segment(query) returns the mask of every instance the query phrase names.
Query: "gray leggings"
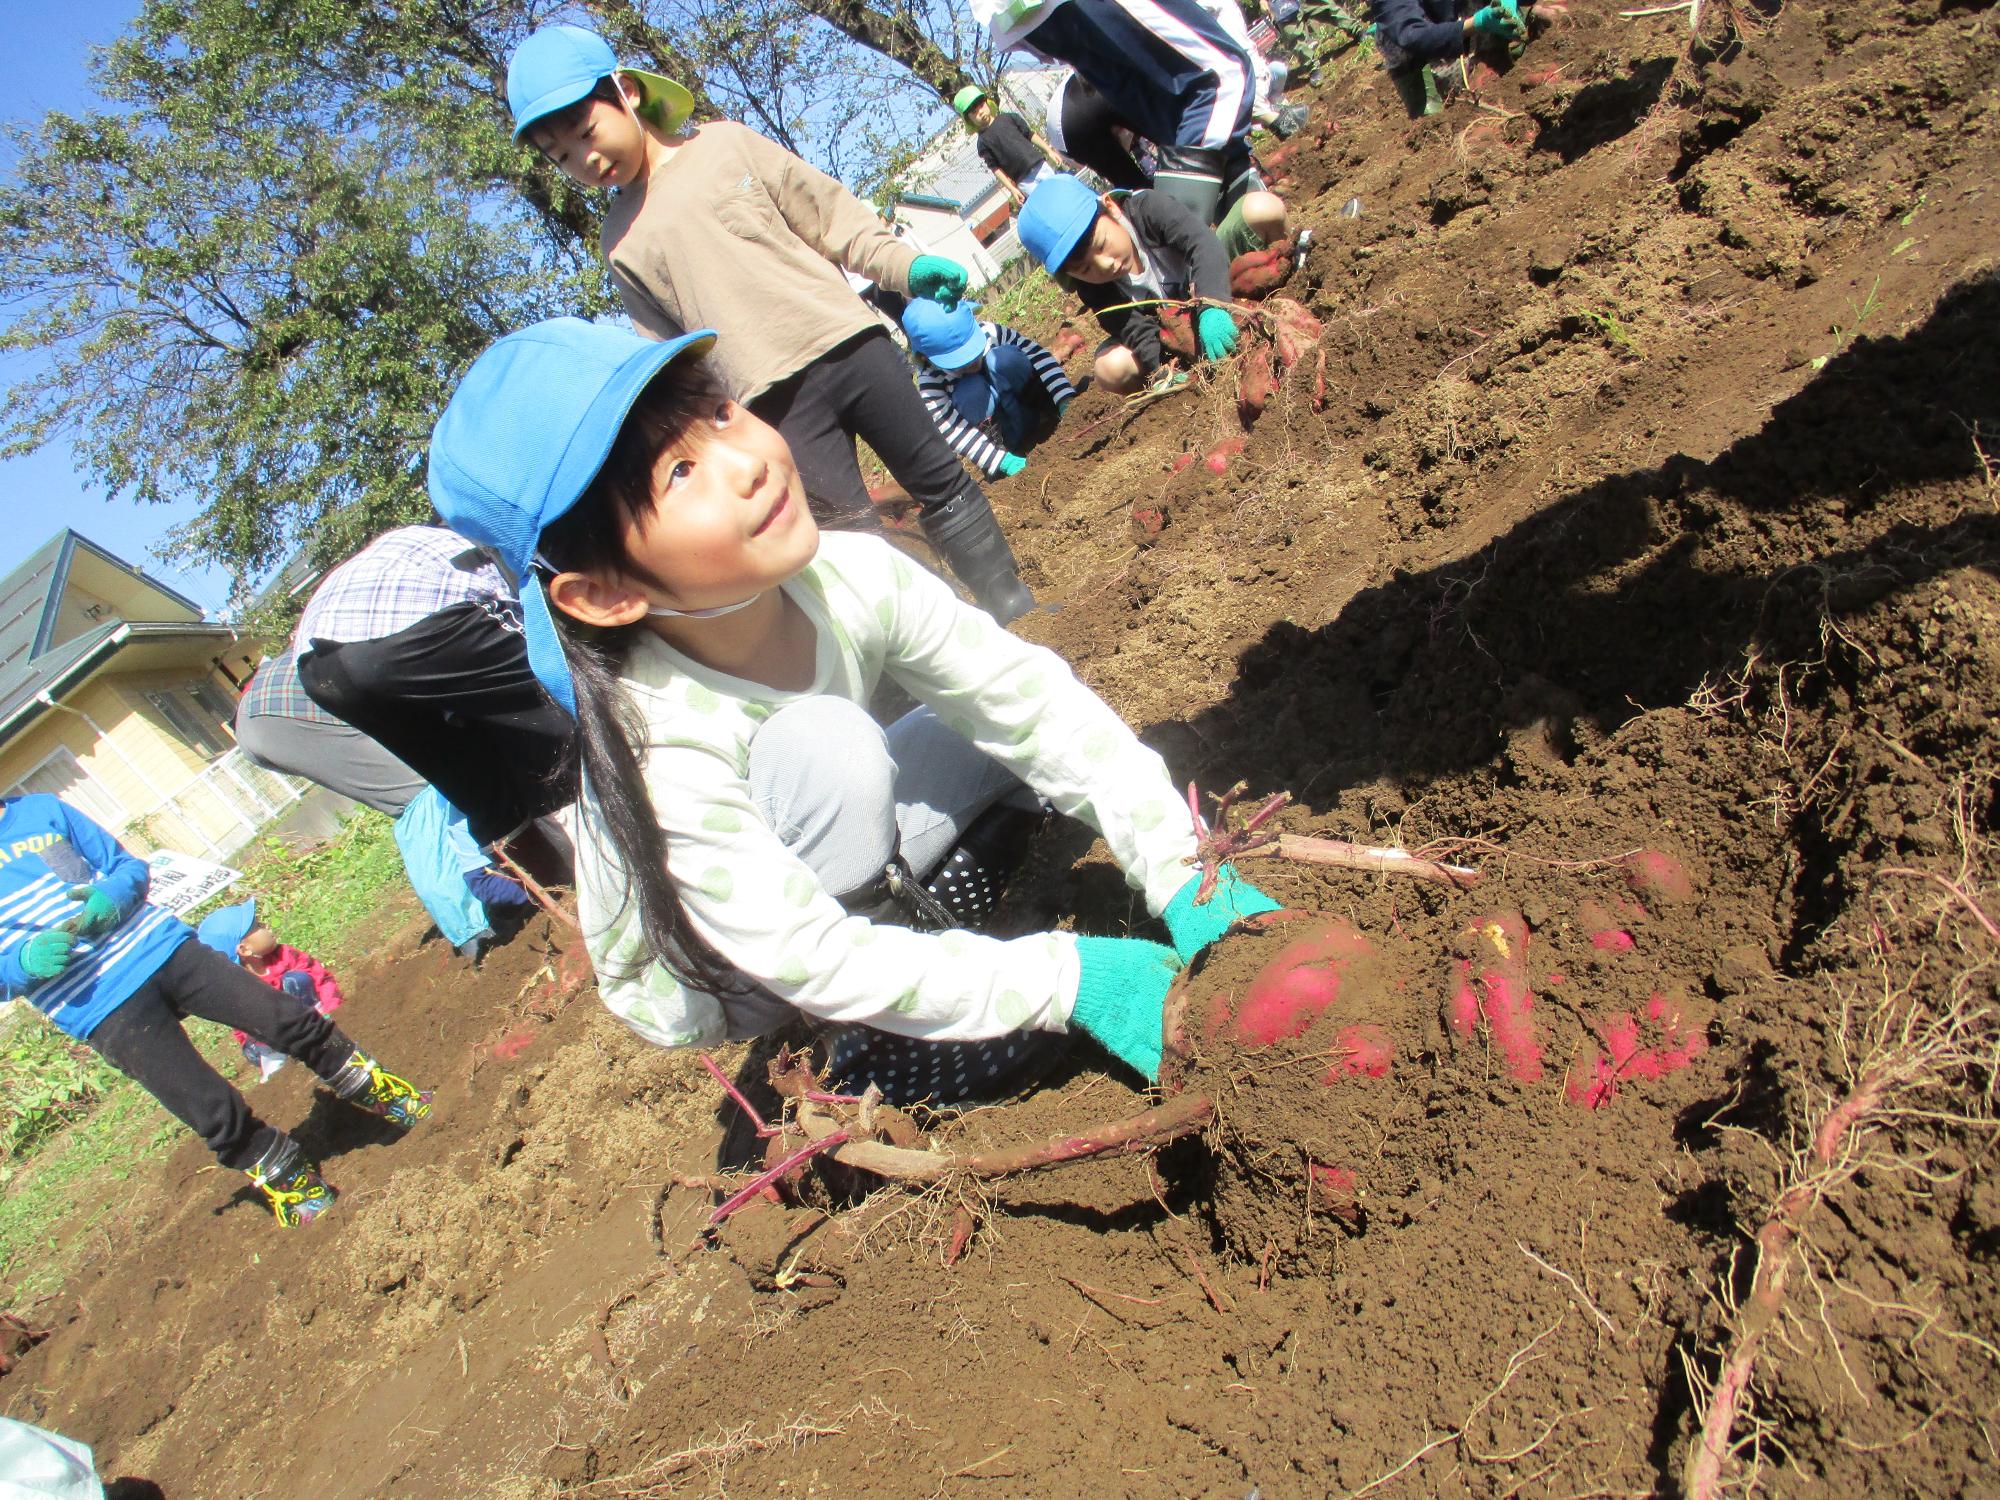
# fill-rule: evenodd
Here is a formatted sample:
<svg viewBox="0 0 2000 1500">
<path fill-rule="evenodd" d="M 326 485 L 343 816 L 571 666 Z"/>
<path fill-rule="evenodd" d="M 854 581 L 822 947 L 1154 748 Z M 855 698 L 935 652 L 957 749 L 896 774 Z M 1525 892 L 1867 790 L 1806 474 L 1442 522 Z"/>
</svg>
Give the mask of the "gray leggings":
<svg viewBox="0 0 2000 1500">
<path fill-rule="evenodd" d="M 870 888 L 898 852 L 921 881 L 932 878 L 978 816 L 1003 801 L 1031 810 L 1037 799 L 1017 778 L 925 709 L 914 710 L 884 730 L 861 708 L 841 698 L 821 697 L 802 701 L 774 713 L 752 741 L 748 773 L 754 801 L 786 846 L 814 870 L 824 888 L 839 898 Z M 997 1095 L 1047 1055 L 1050 1037 L 1023 1033 L 982 1042 L 937 1043 L 896 1036 L 865 1025 L 814 1023 L 825 1047 L 828 1080 L 855 1092 L 877 1083 L 889 1103 L 952 1102 Z"/>
<path fill-rule="evenodd" d="M 928 709 L 913 710 L 884 730 L 861 708 L 839 697 L 814 697 L 780 709 L 761 727 L 752 743 L 748 769 L 753 799 L 789 850 L 811 867 L 827 891 L 841 898 L 873 885 L 897 850 L 920 879 L 933 874 L 970 825 L 986 808 L 1011 797 L 1027 808 L 1035 798 L 1015 776 L 947 726 Z"/>
</svg>

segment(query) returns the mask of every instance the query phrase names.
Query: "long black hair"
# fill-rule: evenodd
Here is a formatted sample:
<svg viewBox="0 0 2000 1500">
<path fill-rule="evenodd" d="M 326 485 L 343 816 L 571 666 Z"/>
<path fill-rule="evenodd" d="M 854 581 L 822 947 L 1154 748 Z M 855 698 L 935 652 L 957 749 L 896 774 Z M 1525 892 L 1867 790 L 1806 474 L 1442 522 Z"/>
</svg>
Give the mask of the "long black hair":
<svg viewBox="0 0 2000 1500">
<path fill-rule="evenodd" d="M 552 607 L 572 679 L 577 707 L 577 746 L 586 793 L 595 800 L 624 874 L 621 913 L 636 903 L 646 950 L 636 967 L 658 959 L 685 984 L 713 995 L 746 994 L 758 986 L 728 963 L 693 926 L 670 867 L 669 846 L 645 783 L 636 748 L 645 739 L 644 721 L 620 682 L 621 669 L 643 623 L 611 628 L 591 627 Z M 599 472 L 573 507 L 541 532 L 540 552 L 550 570 L 601 574 L 615 572 L 659 583 L 625 551 L 624 527 L 647 518 L 654 509 L 653 475 L 662 455 L 675 447 L 698 443 L 725 396 L 696 371 L 684 374 L 669 367 L 653 379 L 635 403 Z"/>
</svg>

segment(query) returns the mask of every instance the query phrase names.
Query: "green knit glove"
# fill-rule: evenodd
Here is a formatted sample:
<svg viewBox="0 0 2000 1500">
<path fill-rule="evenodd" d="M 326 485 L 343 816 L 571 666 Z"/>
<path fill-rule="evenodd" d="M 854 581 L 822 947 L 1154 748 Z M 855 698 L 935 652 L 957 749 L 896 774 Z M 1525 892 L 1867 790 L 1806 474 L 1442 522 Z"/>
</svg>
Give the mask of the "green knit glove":
<svg viewBox="0 0 2000 1500">
<path fill-rule="evenodd" d="M 1192 877 L 1177 891 L 1162 914 L 1177 953 L 1183 961 L 1191 961 L 1198 952 L 1222 936 L 1238 919 L 1278 909 L 1280 904 L 1240 876 L 1230 864 L 1221 865 L 1215 888 L 1206 904 L 1196 905 L 1194 901 L 1202 877 Z"/>
<path fill-rule="evenodd" d="M 31 978 L 38 980 L 52 979 L 64 972 L 71 963 L 76 937 L 73 933 L 57 928 L 37 933 L 26 941 L 21 950 L 20 961 L 22 970 Z"/>
<path fill-rule="evenodd" d="M 98 886 L 72 886 L 66 893 L 68 899 L 83 902 L 83 909 L 79 917 L 70 919 L 75 922 L 74 932 L 81 938 L 94 938 L 110 931 L 119 925 L 122 915 L 113 901 Z"/>
<path fill-rule="evenodd" d="M 1078 990 L 1070 1021 L 1151 1082 L 1158 1080 L 1162 1057 L 1165 1000 L 1169 987 L 1182 966 L 1174 951 L 1164 946 L 1140 939 L 1079 937 L 1076 941 L 1079 963 Z"/>
<path fill-rule="evenodd" d="M 998 465 L 999 473 L 1004 477 L 1011 477 L 1023 471 L 1027 465 L 1026 457 L 1010 453 L 1005 453 L 1000 460 Z"/>
<path fill-rule="evenodd" d="M 1239 331 L 1233 317 L 1226 309 L 1215 306 L 1202 307 L 1196 322 L 1197 339 L 1202 357 L 1207 360 L 1219 360 L 1235 351 L 1239 339 Z"/>
<path fill-rule="evenodd" d="M 908 285 L 912 295 L 932 299 L 948 309 L 953 308 L 966 290 L 968 278 L 965 269 L 953 260 L 925 253 L 916 257 L 908 272 Z"/>
</svg>

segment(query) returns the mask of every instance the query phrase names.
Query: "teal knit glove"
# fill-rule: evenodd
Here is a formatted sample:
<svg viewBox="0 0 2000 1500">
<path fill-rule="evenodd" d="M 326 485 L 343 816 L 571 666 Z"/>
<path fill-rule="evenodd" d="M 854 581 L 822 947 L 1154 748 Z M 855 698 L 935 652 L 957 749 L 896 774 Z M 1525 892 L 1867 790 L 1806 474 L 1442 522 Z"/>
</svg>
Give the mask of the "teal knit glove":
<svg viewBox="0 0 2000 1500">
<path fill-rule="evenodd" d="M 29 977 L 38 980 L 48 980 L 60 975 L 70 965 L 76 937 L 73 933 L 57 928 L 37 933 L 23 944 L 20 959 L 21 968 Z"/>
<path fill-rule="evenodd" d="M 1472 30 L 1482 35 L 1511 39 L 1521 36 L 1524 29 L 1518 10 L 1512 0 L 1500 0 L 1500 3 L 1488 4 L 1473 14 L 1469 23 Z"/>
<path fill-rule="evenodd" d="M 1018 474 L 1024 470 L 1027 464 L 1026 457 L 1007 452 L 1001 458 L 998 466 L 1000 474 L 1004 477 L 1011 477 Z"/>
<path fill-rule="evenodd" d="M 915 257 L 908 274 L 908 282 L 911 295 L 932 299 L 948 309 L 953 308 L 967 288 L 967 271 L 956 262 L 940 256 L 925 254 Z"/>
<path fill-rule="evenodd" d="M 1079 960 L 1078 990 L 1070 1021 L 1151 1082 L 1158 1080 L 1162 1057 L 1165 997 L 1182 964 L 1171 948 L 1140 939 L 1080 937 L 1075 941 Z"/>
<path fill-rule="evenodd" d="M 1162 914 L 1178 956 L 1184 961 L 1191 961 L 1198 952 L 1222 936 L 1239 919 L 1280 908 L 1278 903 L 1239 875 L 1231 865 L 1223 864 L 1218 871 L 1218 881 L 1207 903 L 1198 906 L 1193 902 L 1201 881 L 1199 874 L 1189 879 L 1175 894 Z"/>
<path fill-rule="evenodd" d="M 83 909 L 79 917 L 70 919 L 76 923 L 74 930 L 80 938 L 94 938 L 110 931 L 119 925 L 122 915 L 113 901 L 97 886 L 72 886 L 66 893 L 67 899 L 83 902 Z"/>
<path fill-rule="evenodd" d="M 1238 345 L 1239 331 L 1233 317 L 1225 308 L 1208 306 L 1201 309 L 1196 322 L 1197 339 L 1202 357 L 1207 360 L 1218 360 L 1232 353 Z"/>
</svg>

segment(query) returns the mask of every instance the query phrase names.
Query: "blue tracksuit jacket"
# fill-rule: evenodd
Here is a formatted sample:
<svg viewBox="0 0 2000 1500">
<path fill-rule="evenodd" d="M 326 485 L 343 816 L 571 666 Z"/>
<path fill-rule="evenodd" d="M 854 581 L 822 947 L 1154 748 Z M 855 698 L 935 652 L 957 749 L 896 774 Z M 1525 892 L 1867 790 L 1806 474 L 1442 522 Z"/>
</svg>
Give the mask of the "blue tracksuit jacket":
<svg viewBox="0 0 2000 1500">
<path fill-rule="evenodd" d="M 66 1033 L 81 1040 L 151 977 L 193 930 L 167 911 L 144 902 L 151 872 L 99 825 L 50 794 L 32 794 L 0 800 L 0 989 L 7 998 L 27 998 Z M 111 931 L 77 943 L 68 969 L 50 980 L 32 979 L 21 966 L 21 952 L 29 938 L 79 913 L 79 903 L 65 895 L 73 886 L 97 885 L 121 912 L 122 921 Z"/>
</svg>

